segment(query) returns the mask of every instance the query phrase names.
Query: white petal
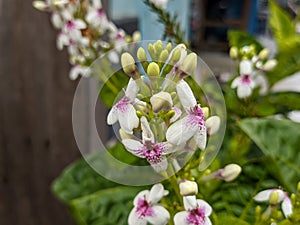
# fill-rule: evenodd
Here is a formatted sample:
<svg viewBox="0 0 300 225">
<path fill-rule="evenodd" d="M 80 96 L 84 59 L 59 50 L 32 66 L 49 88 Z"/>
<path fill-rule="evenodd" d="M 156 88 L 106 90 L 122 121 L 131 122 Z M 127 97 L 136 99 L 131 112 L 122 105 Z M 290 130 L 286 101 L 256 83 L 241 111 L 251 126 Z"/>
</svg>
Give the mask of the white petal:
<svg viewBox="0 0 300 225">
<path fill-rule="evenodd" d="M 119 56 L 116 51 L 110 51 L 108 54 L 108 58 L 111 62 L 115 64 L 119 63 Z"/>
<path fill-rule="evenodd" d="M 178 145 L 183 144 L 191 138 L 197 131 L 199 127 L 195 125 L 194 126 L 188 123 L 189 119 L 189 116 L 187 116 L 182 119 L 177 121 L 169 127 L 167 131 L 166 136 L 167 141 L 174 145 Z"/>
<path fill-rule="evenodd" d="M 183 212 L 179 212 L 175 214 L 174 219 L 174 225 L 188 225 L 190 224 L 186 222 L 188 221 L 186 220 L 189 215 L 190 214 L 186 211 L 181 211 Z"/>
<path fill-rule="evenodd" d="M 120 110 L 116 111 L 118 112 L 118 118 L 121 128 L 126 132 L 130 134 L 134 133 L 133 132 L 132 130 L 135 128 L 137 128 L 139 124 L 139 118 L 137 117 L 135 108 L 130 104 L 128 104 L 127 107 L 126 112 L 125 110 L 124 112 Z"/>
<path fill-rule="evenodd" d="M 97 11 L 95 10 L 89 10 L 86 16 L 86 21 L 91 24 L 93 24 L 95 19 L 96 19 L 97 15 Z"/>
<path fill-rule="evenodd" d="M 136 212 L 136 208 L 133 208 L 129 215 L 128 220 L 128 225 L 147 225 L 147 221 L 144 219 L 146 218 L 140 217 L 139 216 Z"/>
<path fill-rule="evenodd" d="M 205 217 L 205 220 L 204 225 L 212 225 L 212 224 L 209 218 L 207 217 Z"/>
<path fill-rule="evenodd" d="M 268 189 L 270 190 L 266 190 L 259 192 L 255 197 L 254 195 L 254 200 L 260 202 L 269 201 L 270 196 L 273 191 L 275 190 L 272 189 Z"/>
<path fill-rule="evenodd" d="M 233 81 L 231 85 L 231 88 L 235 88 L 239 86 L 240 84 L 240 77 L 236 77 Z"/>
<path fill-rule="evenodd" d="M 237 90 L 237 94 L 239 98 L 245 98 L 250 96 L 252 92 L 252 88 L 248 85 L 242 85 L 238 86 Z"/>
<path fill-rule="evenodd" d="M 142 144 L 138 141 L 130 139 L 126 139 L 122 140 L 122 142 L 126 149 L 131 153 L 141 158 L 145 158 L 141 151 L 142 147 L 143 149 L 143 144 Z"/>
<path fill-rule="evenodd" d="M 58 29 L 61 29 L 63 26 L 63 22 L 60 15 L 58 13 L 54 12 L 55 13 L 52 13 L 51 17 L 51 21 L 54 27 Z"/>
<path fill-rule="evenodd" d="M 102 7 L 101 1 L 97 0 L 93 0 L 92 3 L 93 3 L 93 7 L 97 9 L 103 8 Z"/>
<path fill-rule="evenodd" d="M 162 154 L 165 155 L 175 152 L 179 150 L 177 147 L 178 146 L 173 146 L 173 145 L 167 142 L 161 142 L 163 143 L 158 143 L 161 145 L 162 149 Z"/>
<path fill-rule="evenodd" d="M 244 60 L 240 62 L 240 74 L 243 75 L 251 75 L 253 70 L 253 64 L 251 60 Z"/>
<path fill-rule="evenodd" d="M 193 93 L 189 85 L 183 80 L 182 80 L 177 84 L 176 89 L 181 103 L 185 109 L 189 109 L 192 107 L 196 106 L 197 103 Z"/>
<path fill-rule="evenodd" d="M 141 125 L 143 141 L 149 141 L 149 140 L 154 143 L 154 135 L 152 131 L 146 118 L 143 116 L 141 119 Z"/>
<path fill-rule="evenodd" d="M 133 102 L 136 97 L 137 93 L 139 92 L 139 88 L 134 79 L 130 78 L 130 79 L 127 86 L 125 93 L 125 97 L 126 96 Z"/>
<path fill-rule="evenodd" d="M 212 207 L 205 201 L 200 199 L 197 199 L 198 208 L 204 208 L 205 210 L 205 216 L 207 216 L 211 215 L 212 211 Z"/>
<path fill-rule="evenodd" d="M 107 124 L 110 125 L 111 125 L 117 122 L 118 119 L 116 109 L 117 108 L 113 107 L 112 108 L 109 112 L 107 118 Z"/>
<path fill-rule="evenodd" d="M 157 172 L 159 173 L 160 172 L 167 170 L 168 164 L 168 162 L 165 156 L 161 156 L 160 158 L 160 162 L 156 163 L 151 163 L 152 168 Z"/>
<path fill-rule="evenodd" d="M 149 196 L 150 191 L 148 190 L 144 190 L 140 192 L 139 192 L 134 199 L 133 203 L 135 207 L 136 205 L 137 207 L 138 203 L 139 199 L 145 199 L 145 200 L 149 198 L 148 196 Z"/>
<path fill-rule="evenodd" d="M 156 203 L 160 201 L 164 195 L 164 189 L 163 185 L 159 183 L 160 184 L 157 184 L 153 185 L 150 191 L 150 193 L 148 199 L 147 199 L 149 203 Z"/>
<path fill-rule="evenodd" d="M 87 27 L 86 23 L 82 20 L 81 19 L 77 19 L 73 21 L 76 27 L 76 29 L 80 29 L 78 30 L 85 29 Z"/>
<path fill-rule="evenodd" d="M 77 66 L 75 66 L 70 70 L 69 77 L 71 80 L 76 80 L 81 72 L 80 68 L 77 64 Z"/>
<path fill-rule="evenodd" d="M 207 135 L 206 128 L 204 125 L 201 130 L 199 129 L 195 134 L 194 138 L 196 142 L 198 147 L 202 150 L 204 150 L 206 146 L 207 139 Z"/>
<path fill-rule="evenodd" d="M 218 129 L 219 131 L 221 120 L 219 116 L 212 116 L 208 118 L 205 122 L 207 130 L 207 132 L 209 135 L 213 135 L 213 134 L 217 133 Z"/>
<path fill-rule="evenodd" d="M 282 208 L 282 210 L 286 218 L 293 213 L 291 200 L 290 199 L 288 196 L 286 196 L 283 201 L 281 206 Z"/>
<path fill-rule="evenodd" d="M 158 205 L 156 205 L 152 207 L 153 211 L 154 211 L 154 215 L 150 217 L 151 216 L 146 217 L 146 220 L 150 223 L 154 225 L 166 225 L 170 219 L 170 215 L 168 211 L 163 207 Z"/>
<path fill-rule="evenodd" d="M 185 210 L 190 211 L 197 208 L 197 203 L 196 196 L 184 196 L 183 198 L 184 206 Z"/>
<path fill-rule="evenodd" d="M 182 112 L 179 108 L 174 106 L 173 109 L 175 112 L 174 116 L 170 119 L 170 122 L 173 123 L 174 122 L 181 116 Z"/>
</svg>

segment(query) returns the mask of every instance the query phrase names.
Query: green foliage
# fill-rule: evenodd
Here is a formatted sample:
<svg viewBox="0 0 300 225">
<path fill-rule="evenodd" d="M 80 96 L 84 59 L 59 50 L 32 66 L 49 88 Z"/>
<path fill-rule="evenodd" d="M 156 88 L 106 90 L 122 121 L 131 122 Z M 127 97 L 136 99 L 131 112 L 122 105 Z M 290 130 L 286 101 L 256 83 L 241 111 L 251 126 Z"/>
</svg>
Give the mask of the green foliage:
<svg viewBox="0 0 300 225">
<path fill-rule="evenodd" d="M 126 225 L 128 216 L 130 211 L 133 207 L 132 202 L 135 196 L 142 188 L 130 187 L 125 187 L 119 186 L 119 187 L 101 190 L 93 194 L 80 198 L 71 201 L 70 206 L 71 212 L 76 221 L 80 225 L 116 225 L 114 224 L 122 225 Z"/>
<path fill-rule="evenodd" d="M 245 119 L 240 122 L 240 126 L 257 145 L 261 149 L 265 155 L 270 155 L 273 159 L 269 165 L 267 163 L 266 165 L 274 175 L 278 177 L 278 180 L 282 180 L 284 186 L 288 191 L 295 190 L 295 184 L 299 181 L 300 177 L 300 167 L 299 169 L 300 161 L 299 147 L 300 145 L 300 124 L 293 122 L 289 120 L 279 120 L 270 118 L 264 119 Z"/>
<path fill-rule="evenodd" d="M 228 33 L 229 42 L 230 46 L 236 46 L 237 48 L 241 48 L 245 46 L 252 45 L 254 45 L 256 49 L 256 51 L 259 51 L 263 49 L 262 45 L 253 37 L 247 33 L 242 31 L 236 30 L 229 30 Z"/>
</svg>

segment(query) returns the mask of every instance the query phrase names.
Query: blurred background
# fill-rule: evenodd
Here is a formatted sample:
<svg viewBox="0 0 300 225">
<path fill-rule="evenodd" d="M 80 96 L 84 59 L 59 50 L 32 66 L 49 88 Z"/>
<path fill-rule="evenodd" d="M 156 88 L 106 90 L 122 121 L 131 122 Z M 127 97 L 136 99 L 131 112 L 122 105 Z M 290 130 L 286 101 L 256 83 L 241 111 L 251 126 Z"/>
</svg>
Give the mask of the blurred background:
<svg viewBox="0 0 300 225">
<path fill-rule="evenodd" d="M 0 0 L 0 147 L 0 225 L 7 225 L 70 225 L 74 224 L 65 207 L 52 194 L 50 188 L 51 183 L 62 171 L 67 165 L 80 157 L 73 134 L 72 125 L 72 102 L 77 83 L 68 79 L 69 68 L 67 51 L 57 51 L 56 46 L 56 32 L 50 23 L 48 14 L 33 9 L 31 0 Z M 190 39 L 193 50 L 197 51 L 217 75 L 224 72 L 229 72 L 233 70 L 228 54 L 227 29 L 242 29 L 254 35 L 262 37 L 272 43 L 267 27 L 268 17 L 268 8 L 266 0 L 174 0 L 170 0 L 168 4 L 168 10 L 178 13 L 183 29 L 187 31 L 186 36 Z M 140 0 L 107 0 L 103 2 L 110 17 L 113 21 L 129 33 L 139 29 L 142 33 L 143 39 L 157 39 L 162 37 L 162 26 L 157 22 L 155 17 Z M 278 1 L 283 6 L 287 8 L 287 1 Z M 99 108 L 101 115 L 105 117 L 105 109 Z M 82 98 L 88 98 L 87 93 L 82 93 Z"/>
</svg>

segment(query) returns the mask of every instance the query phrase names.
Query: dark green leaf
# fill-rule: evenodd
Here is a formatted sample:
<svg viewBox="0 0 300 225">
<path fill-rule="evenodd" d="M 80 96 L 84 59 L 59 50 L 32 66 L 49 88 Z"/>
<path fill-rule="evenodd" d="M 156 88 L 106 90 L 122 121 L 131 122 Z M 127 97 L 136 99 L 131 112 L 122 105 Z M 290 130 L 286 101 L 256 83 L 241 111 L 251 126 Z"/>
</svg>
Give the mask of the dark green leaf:
<svg viewBox="0 0 300 225">
<path fill-rule="evenodd" d="M 283 180 L 285 182 L 286 188 L 290 191 L 295 191 L 295 187 L 300 178 L 300 156 L 299 152 L 300 140 L 300 124 L 293 122 L 289 120 L 279 120 L 270 118 L 264 119 L 257 119 L 245 119 L 240 122 L 240 126 L 257 145 L 266 155 L 270 155 L 274 160 L 271 162 L 274 164 L 278 163 L 278 167 L 273 167 L 279 171 L 274 171 L 274 174 L 278 174 L 279 180 Z"/>
</svg>

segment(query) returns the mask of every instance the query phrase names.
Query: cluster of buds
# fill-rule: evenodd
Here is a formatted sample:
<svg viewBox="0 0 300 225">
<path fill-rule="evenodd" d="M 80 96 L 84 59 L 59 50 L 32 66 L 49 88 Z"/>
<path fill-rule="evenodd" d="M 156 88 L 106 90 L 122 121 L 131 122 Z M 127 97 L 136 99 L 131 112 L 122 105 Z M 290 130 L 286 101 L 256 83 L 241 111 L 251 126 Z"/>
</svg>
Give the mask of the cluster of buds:
<svg viewBox="0 0 300 225">
<path fill-rule="evenodd" d="M 148 190 L 141 191 L 135 198 L 133 202 L 134 206 L 129 215 L 128 220 L 128 225 L 138 225 L 145 224 L 149 223 L 155 225 L 165 225 L 169 222 L 170 218 L 170 212 L 166 209 L 168 206 L 164 206 L 158 203 L 163 197 L 168 195 L 168 191 L 164 190 L 163 184 L 155 184 L 150 191 Z M 184 211 L 177 212 L 174 216 L 173 220 L 175 225 L 197 225 L 201 224 L 206 225 L 212 224 L 209 218 L 212 212 L 212 208 L 205 200 L 197 199 L 195 194 L 191 194 L 189 195 L 183 195 L 183 199 Z M 180 185 L 180 191 L 183 192 L 188 189 L 193 189 L 193 193 L 198 190 L 197 183 L 190 181 L 183 181 Z"/>
<path fill-rule="evenodd" d="M 130 78 L 129 82 L 125 91 L 125 95 L 113 106 L 108 115 L 107 119 L 107 123 L 111 125 L 119 122 L 120 128 L 120 135 L 123 144 L 128 151 L 133 154 L 148 161 L 155 171 L 159 172 L 167 170 L 168 166 L 168 155 L 176 152 L 177 155 L 181 153 L 191 152 L 192 146 L 196 146 L 203 150 L 206 148 L 208 130 L 216 133 L 220 124 L 218 116 L 214 116 L 209 121 L 209 110 L 198 103 L 189 84 L 183 79 L 194 73 L 197 66 L 197 55 L 194 53 L 189 53 L 183 44 L 177 45 L 173 50 L 171 42 L 164 46 L 160 40 L 152 44 L 148 45 L 148 55 L 144 48 L 140 47 L 137 51 L 137 57 L 140 63 L 136 63 L 133 56 L 126 52 L 121 57 L 121 61 L 123 70 Z M 207 119 L 210 123 L 206 124 Z"/>
<path fill-rule="evenodd" d="M 239 98 L 246 98 L 251 96 L 253 89 L 260 86 L 260 94 L 265 94 L 268 90 L 268 83 L 264 75 L 264 72 L 273 70 L 277 64 L 277 61 L 274 59 L 268 59 L 269 51 L 265 48 L 258 52 L 253 44 L 249 46 L 245 46 L 241 48 L 237 48 L 236 46 L 231 47 L 230 52 L 230 57 L 238 62 L 238 76 L 232 81 L 231 88 L 237 88 L 237 94 Z"/>
<path fill-rule="evenodd" d="M 118 29 L 114 23 L 108 19 L 100 1 L 102 0 L 47 0 L 43 1 L 37 0 L 33 2 L 33 6 L 39 10 L 46 11 L 51 13 L 51 21 L 54 27 L 60 31 L 57 37 L 57 47 L 60 51 L 65 47 L 67 48 L 69 55 L 70 62 L 73 66 L 69 75 L 72 80 L 76 79 L 79 75 L 88 76 L 91 74 L 89 67 L 91 63 L 102 54 L 112 49 L 118 49 L 127 42 L 130 41 L 130 37 L 128 37 L 122 29 Z M 117 52 L 109 52 L 111 61 L 114 62 L 119 59 Z M 140 38 L 137 33 L 132 36 L 136 39 Z"/>
</svg>

